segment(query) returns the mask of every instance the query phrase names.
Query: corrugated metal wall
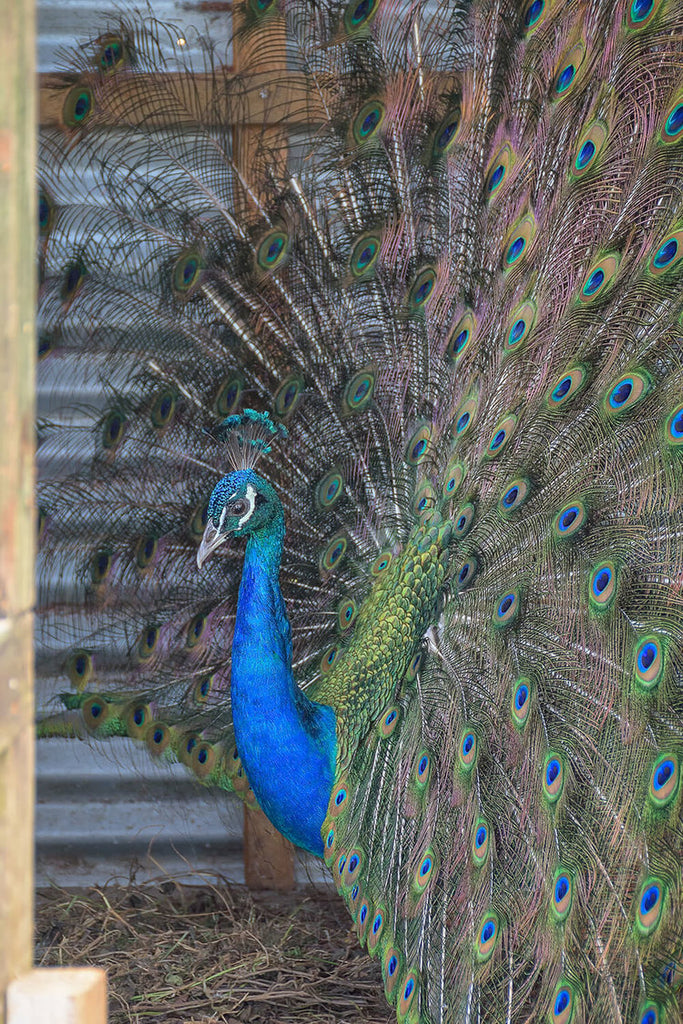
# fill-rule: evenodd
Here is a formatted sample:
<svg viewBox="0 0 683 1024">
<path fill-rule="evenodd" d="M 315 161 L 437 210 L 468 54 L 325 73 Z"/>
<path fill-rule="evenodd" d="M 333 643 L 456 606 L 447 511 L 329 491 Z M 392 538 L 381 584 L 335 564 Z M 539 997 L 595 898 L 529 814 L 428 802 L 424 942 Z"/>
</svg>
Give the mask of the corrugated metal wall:
<svg viewBox="0 0 683 1024">
<path fill-rule="evenodd" d="M 127 879 L 133 873 L 139 881 L 166 872 L 182 876 L 199 873 L 243 882 L 242 849 L 242 804 L 234 796 L 209 793 L 196 784 L 182 767 L 154 764 L 144 750 L 125 740 L 113 739 L 103 744 L 54 739 L 39 741 L 37 755 L 36 884 L 102 884 L 112 877 Z M 40 0 L 38 62 L 41 74 L 61 70 L 67 65 L 64 53 L 76 39 L 86 39 L 107 31 L 108 17 L 94 0 Z M 97 367 L 76 367 L 56 354 L 39 365 L 38 388 L 38 416 L 75 423 L 73 406 L 96 406 L 104 401 L 97 384 Z M 198 13 L 186 0 L 154 0 L 153 16 L 177 24 L 191 54 L 194 36 L 191 26 L 208 25 L 214 43 L 232 57 L 228 46 L 230 23 L 229 4 L 197 4 L 197 8 L 211 8 L 208 17 Z M 56 665 L 54 676 L 44 679 L 37 691 L 38 707 L 50 707 L 56 693 L 69 686 Z M 297 865 L 297 878 L 303 882 L 322 882 L 326 877 L 315 859 L 302 856 Z M 38 474 L 59 470 L 40 452 Z M 38 658 L 49 658 L 49 639 L 38 637 Z M 89 193 L 86 167 L 82 184 Z"/>
</svg>

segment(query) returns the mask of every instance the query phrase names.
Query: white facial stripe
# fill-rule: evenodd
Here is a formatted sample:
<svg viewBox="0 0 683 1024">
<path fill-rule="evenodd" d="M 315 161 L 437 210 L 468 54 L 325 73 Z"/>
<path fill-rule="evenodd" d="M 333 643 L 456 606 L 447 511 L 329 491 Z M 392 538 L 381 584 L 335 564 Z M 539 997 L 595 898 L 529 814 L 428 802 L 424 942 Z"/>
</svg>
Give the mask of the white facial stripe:
<svg viewBox="0 0 683 1024">
<path fill-rule="evenodd" d="M 225 506 L 222 511 L 220 517 L 218 531 L 222 530 L 227 513 L 227 506 Z"/>
<path fill-rule="evenodd" d="M 249 519 L 254 512 L 256 501 L 256 490 L 251 484 L 247 484 L 246 493 L 246 499 L 248 503 L 248 509 L 238 522 L 237 528 L 241 529 Z"/>
</svg>

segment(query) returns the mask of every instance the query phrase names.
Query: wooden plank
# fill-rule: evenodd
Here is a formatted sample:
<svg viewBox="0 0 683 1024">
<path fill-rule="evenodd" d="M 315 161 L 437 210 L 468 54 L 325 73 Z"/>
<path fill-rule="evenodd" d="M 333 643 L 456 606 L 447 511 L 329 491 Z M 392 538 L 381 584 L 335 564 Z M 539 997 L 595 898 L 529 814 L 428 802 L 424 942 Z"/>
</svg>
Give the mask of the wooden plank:
<svg viewBox="0 0 683 1024">
<path fill-rule="evenodd" d="M 8 981 L 30 967 L 32 957 L 33 857 L 33 714 L 32 642 L 33 564 L 35 525 L 33 494 L 35 328 L 34 324 L 35 239 L 34 48 L 33 0 L 7 0 L 3 5 L 3 29 L 0 35 L 0 310 L 0 379 L 3 388 L 0 404 L 0 1021 L 4 1021 L 4 994 Z"/>
<path fill-rule="evenodd" d="M 294 848 L 274 827 L 259 808 L 244 806 L 244 863 L 245 883 L 252 889 L 288 890 L 294 887 Z M 263 126 L 266 112 L 271 125 L 278 120 L 276 109 L 261 109 L 261 121 L 233 120 L 233 158 L 238 174 L 253 187 L 255 197 L 260 198 L 259 184 L 264 182 L 270 154 L 277 154 L 275 168 L 279 177 L 285 173 L 287 160 L 287 138 L 280 128 Z M 274 82 L 279 102 L 281 85 L 286 79 L 286 41 L 284 21 L 273 17 L 258 35 L 237 34 L 234 55 L 236 73 L 258 66 L 272 95 Z M 235 208 L 251 221 L 256 213 L 256 202 L 237 181 L 235 188 Z M 300 108 L 309 118 L 308 101 Z M 301 96 L 297 89 L 293 89 L 293 96 Z"/>
<path fill-rule="evenodd" d="M 51 1024 L 106 1024 L 107 1014 L 106 972 L 97 968 L 43 968 L 30 971 L 10 983 L 7 994 L 7 1024 L 36 1024 L 44 1022 Z"/>
<path fill-rule="evenodd" d="M 62 112 L 70 90 L 80 84 L 87 84 L 93 89 L 94 111 L 91 121 L 102 125 L 121 123 L 134 127 L 143 125 L 149 128 L 176 126 L 235 124 L 260 127 L 264 124 L 277 124 L 286 119 L 290 127 L 321 122 L 324 116 L 323 105 L 310 77 L 282 68 L 275 74 L 260 67 L 259 71 L 242 74 L 218 67 L 213 75 L 202 74 L 168 73 L 153 75 L 125 71 L 106 77 L 49 73 L 39 76 L 39 118 L 41 127 L 64 127 Z"/>
</svg>

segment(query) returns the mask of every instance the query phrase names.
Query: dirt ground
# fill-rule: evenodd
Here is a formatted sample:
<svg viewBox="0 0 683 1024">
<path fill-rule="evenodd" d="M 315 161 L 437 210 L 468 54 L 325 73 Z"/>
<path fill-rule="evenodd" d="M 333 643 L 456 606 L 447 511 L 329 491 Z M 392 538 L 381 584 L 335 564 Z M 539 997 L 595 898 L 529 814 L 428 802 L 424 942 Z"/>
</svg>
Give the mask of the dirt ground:
<svg viewBox="0 0 683 1024">
<path fill-rule="evenodd" d="M 36 895 L 36 966 L 85 965 L 107 968 L 109 990 L 109 1024 L 141 1024 L 152 1021 L 174 1024 L 239 1024 L 246 1021 L 279 1024 L 390 1024 L 396 1016 L 385 1002 L 379 964 L 367 956 L 350 930 L 351 920 L 339 897 L 316 890 L 298 890 L 290 894 L 254 893 L 240 886 L 189 886 L 166 880 L 157 885 L 112 885 L 89 889 L 42 888 Z"/>
</svg>

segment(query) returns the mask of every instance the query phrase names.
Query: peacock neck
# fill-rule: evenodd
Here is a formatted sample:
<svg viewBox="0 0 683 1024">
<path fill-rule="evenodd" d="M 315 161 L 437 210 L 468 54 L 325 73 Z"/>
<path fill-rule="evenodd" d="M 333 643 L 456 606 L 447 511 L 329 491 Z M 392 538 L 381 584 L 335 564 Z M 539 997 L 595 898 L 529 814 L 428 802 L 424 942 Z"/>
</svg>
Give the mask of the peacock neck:
<svg viewBox="0 0 683 1024">
<path fill-rule="evenodd" d="M 310 701 L 294 682 L 291 664 L 291 632 L 279 584 L 279 572 L 284 534 L 284 521 L 281 511 L 272 525 L 251 535 L 248 539 L 239 593 L 232 651 L 231 697 L 237 749 L 259 804 L 276 827 L 293 842 L 319 856 L 323 853 L 320 831 L 333 785 L 336 756 L 336 718 L 331 707 Z"/>
</svg>

